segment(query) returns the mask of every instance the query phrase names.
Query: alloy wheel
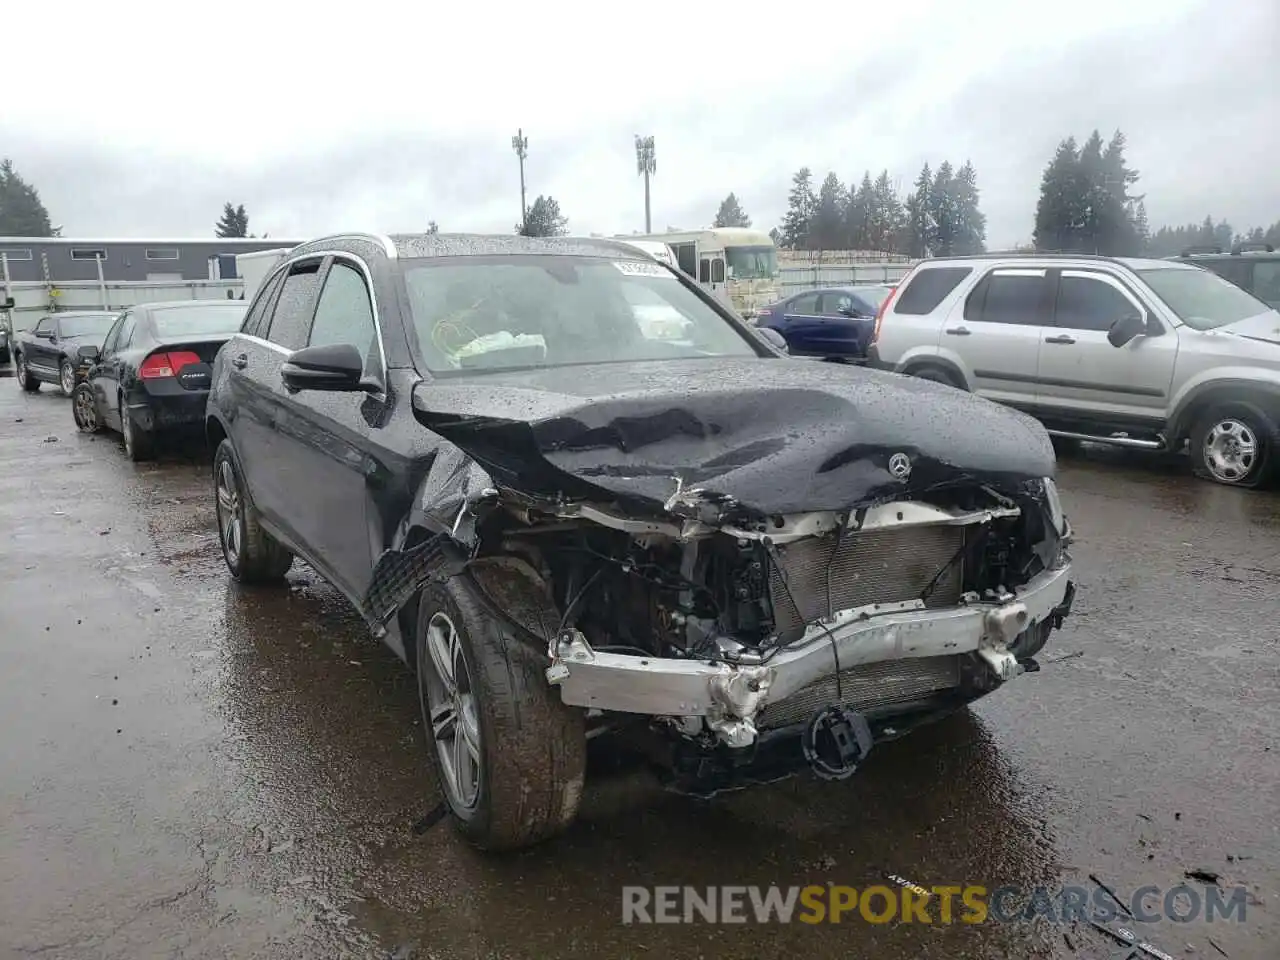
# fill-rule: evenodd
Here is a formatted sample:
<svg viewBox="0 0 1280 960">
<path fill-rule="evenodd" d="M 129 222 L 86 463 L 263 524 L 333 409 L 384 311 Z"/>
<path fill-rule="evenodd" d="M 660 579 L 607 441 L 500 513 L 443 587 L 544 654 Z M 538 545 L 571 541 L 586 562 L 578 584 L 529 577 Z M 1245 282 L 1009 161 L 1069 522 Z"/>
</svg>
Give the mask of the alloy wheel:
<svg viewBox="0 0 1280 960">
<path fill-rule="evenodd" d="M 1226 418 L 1215 424 L 1206 434 L 1203 447 L 1203 459 L 1206 467 L 1214 478 L 1224 483 L 1240 483 L 1247 478 L 1255 466 L 1259 452 L 1257 438 L 1249 424 L 1234 418 Z"/>
<path fill-rule="evenodd" d="M 482 770 L 482 744 L 477 701 L 468 667 L 462 651 L 459 632 L 450 617 L 443 612 L 435 612 L 428 624 L 424 645 L 431 662 L 420 666 L 426 673 L 420 682 L 445 787 L 455 808 L 469 809 L 475 806 L 479 798 Z"/>
<path fill-rule="evenodd" d="M 71 396 L 75 386 L 75 375 L 73 367 L 68 363 L 63 363 L 60 369 L 60 386 L 65 396 Z"/>
<path fill-rule="evenodd" d="M 243 507 L 233 469 L 229 460 L 224 459 L 218 467 L 216 486 L 216 510 L 223 550 L 228 564 L 234 570 L 239 570 L 243 540 Z"/>
<path fill-rule="evenodd" d="M 97 428 L 97 413 L 93 396 L 90 390 L 84 389 L 75 392 L 73 400 L 73 413 L 78 427 L 85 432 L 95 432 Z"/>
</svg>

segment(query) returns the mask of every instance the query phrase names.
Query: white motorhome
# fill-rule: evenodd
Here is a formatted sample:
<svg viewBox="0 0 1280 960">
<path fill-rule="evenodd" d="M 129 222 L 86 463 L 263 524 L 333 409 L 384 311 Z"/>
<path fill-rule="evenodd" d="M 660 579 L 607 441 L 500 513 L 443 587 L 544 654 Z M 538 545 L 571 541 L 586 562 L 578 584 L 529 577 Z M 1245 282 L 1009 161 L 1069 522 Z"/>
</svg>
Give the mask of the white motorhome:
<svg viewBox="0 0 1280 960">
<path fill-rule="evenodd" d="M 251 301 L 262 282 L 275 265 L 291 252 L 291 248 L 276 248 L 236 255 L 236 269 L 244 284 L 243 299 Z"/>
<path fill-rule="evenodd" d="M 678 266 L 670 248 L 662 241 L 638 239 L 630 237 L 615 238 L 651 256 L 659 261 L 672 267 Z"/>
<path fill-rule="evenodd" d="M 748 319 L 753 318 L 762 307 L 780 298 L 779 275 L 776 246 L 768 233 L 756 229 L 726 227 L 645 235 L 617 237 L 628 242 L 657 241 L 669 247 L 679 269 L 696 279 L 698 283 Z"/>
</svg>

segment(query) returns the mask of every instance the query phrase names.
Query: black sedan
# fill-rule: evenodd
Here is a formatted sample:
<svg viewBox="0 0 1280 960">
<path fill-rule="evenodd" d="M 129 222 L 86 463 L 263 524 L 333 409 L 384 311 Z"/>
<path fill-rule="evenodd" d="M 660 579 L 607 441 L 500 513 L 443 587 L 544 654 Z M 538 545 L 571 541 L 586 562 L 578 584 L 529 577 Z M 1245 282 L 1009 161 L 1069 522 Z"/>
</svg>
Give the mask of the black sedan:
<svg viewBox="0 0 1280 960">
<path fill-rule="evenodd" d="M 104 311 L 70 311 L 43 316 L 32 329 L 19 331 L 14 337 L 13 350 L 17 380 L 20 388 L 28 392 L 37 392 L 42 382 L 58 385 L 65 396 L 70 396 L 86 369 L 79 356 L 80 347 L 87 346 L 100 347 L 118 314 Z"/>
<path fill-rule="evenodd" d="M 100 350 L 97 346 L 81 346 L 80 357 L 90 365 L 84 382 L 75 387 L 73 409 L 76 424 L 84 433 L 112 429 L 122 434 L 127 455 L 134 461 L 150 458 L 159 436 L 202 427 L 211 379 L 211 365 L 220 347 L 239 330 L 247 306 L 243 301 L 211 300 L 143 304 L 127 309 L 111 327 Z"/>
<path fill-rule="evenodd" d="M 773 329 L 785 339 L 791 355 L 858 360 L 864 359 L 874 328 L 875 315 L 893 288 L 886 285 L 869 284 L 807 291 L 761 309 L 756 319 L 756 325 L 762 329 Z"/>
<path fill-rule="evenodd" d="M 262 282 L 240 332 L 217 353 L 207 408 L 214 506 L 226 566 L 241 582 L 282 582 L 297 555 L 342 592 L 371 627 L 416 673 L 424 729 L 446 807 L 463 834 L 483 848 L 522 847 L 566 827 L 582 799 L 587 740 L 607 748 L 625 737 L 665 764 L 676 788 L 703 794 L 810 767 L 829 780 L 851 775 L 873 743 L 968 702 L 1035 668 L 1033 659 L 1070 607 L 1068 528 L 1053 484 L 1054 452 L 1044 428 L 1025 414 L 932 382 L 860 368 L 792 361 L 688 277 L 621 242 L 598 239 L 437 236 L 337 236 L 298 245 Z"/>
</svg>

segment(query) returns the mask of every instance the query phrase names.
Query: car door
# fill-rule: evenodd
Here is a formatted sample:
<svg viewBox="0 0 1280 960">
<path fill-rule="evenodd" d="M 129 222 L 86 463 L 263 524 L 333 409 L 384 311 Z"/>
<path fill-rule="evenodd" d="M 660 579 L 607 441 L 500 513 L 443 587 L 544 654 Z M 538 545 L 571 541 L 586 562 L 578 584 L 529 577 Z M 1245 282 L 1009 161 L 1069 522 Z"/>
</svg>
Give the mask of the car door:
<svg viewBox="0 0 1280 960">
<path fill-rule="evenodd" d="M 120 404 L 125 368 L 122 352 L 127 350 L 137 325 L 137 310 L 127 310 L 120 317 L 104 345 L 94 382 L 95 393 L 98 398 L 98 405 L 105 425 L 118 431 L 122 429 L 121 408 Z"/>
<path fill-rule="evenodd" d="M 827 345 L 827 352 L 831 355 L 862 356 L 873 331 L 875 310 L 859 298 L 847 291 L 831 290 L 821 292 L 818 305 L 818 313 L 826 322 L 819 327 L 819 335 Z"/>
<path fill-rule="evenodd" d="M 938 350 L 959 360 L 973 391 L 992 400 L 1025 406 L 1035 403 L 1039 355 L 1043 329 L 1048 319 L 1048 270 L 1042 267 L 996 267 L 983 276 L 964 299 L 955 303 L 943 325 Z"/>
<path fill-rule="evenodd" d="M 1040 355 L 1039 403 L 1047 407 L 1160 419 L 1165 411 L 1177 353 L 1177 339 L 1122 279 L 1103 269 L 1073 268 L 1053 271 L 1056 276 L 1052 326 L 1046 328 Z M 1149 333 L 1116 348 L 1108 341 L 1108 331 L 1124 315 L 1140 314 L 1147 322 Z"/>
<path fill-rule="evenodd" d="M 28 369 L 39 379 L 49 379 L 56 372 L 52 365 L 52 342 L 56 321 L 52 315 L 41 318 L 31 332 L 31 336 L 25 345 L 25 362 Z"/>
<path fill-rule="evenodd" d="M 118 317 L 106 335 L 97 361 L 89 370 L 87 380 L 93 392 L 99 417 L 104 424 L 110 426 L 108 396 L 114 397 L 116 393 L 116 382 L 108 367 L 107 358 L 114 353 L 123 327 L 128 314 L 128 310 Z"/>
<path fill-rule="evenodd" d="M 792 355 L 823 353 L 821 327 L 823 319 L 819 312 L 819 304 L 820 292 L 816 291 L 795 296 L 784 304 L 779 332 L 784 335 Z"/>
<path fill-rule="evenodd" d="M 306 506 L 289 520 L 312 555 L 312 562 L 351 599 L 365 596 L 373 563 L 369 519 L 369 486 L 379 463 L 373 444 L 389 402 L 385 392 L 347 393 L 306 390 L 295 393 L 282 391 L 275 423 L 280 478 Z M 324 271 L 306 346 L 350 344 L 365 358 L 365 376 L 368 383 L 386 384 L 386 376 L 367 279 L 368 267 L 355 256 L 333 254 Z"/>
<path fill-rule="evenodd" d="M 271 527 L 305 552 L 310 548 L 300 534 L 301 516 L 306 510 L 306 499 L 299 495 L 308 487 L 296 487 L 300 476 L 283 458 L 275 423 L 286 398 L 280 369 L 291 353 L 305 345 L 318 289 L 323 255 L 292 262 L 277 276 L 278 289 L 264 290 L 264 295 L 270 297 L 261 336 L 239 336 L 227 343 L 225 363 L 230 363 L 235 414 L 230 431 L 253 503 Z"/>
</svg>

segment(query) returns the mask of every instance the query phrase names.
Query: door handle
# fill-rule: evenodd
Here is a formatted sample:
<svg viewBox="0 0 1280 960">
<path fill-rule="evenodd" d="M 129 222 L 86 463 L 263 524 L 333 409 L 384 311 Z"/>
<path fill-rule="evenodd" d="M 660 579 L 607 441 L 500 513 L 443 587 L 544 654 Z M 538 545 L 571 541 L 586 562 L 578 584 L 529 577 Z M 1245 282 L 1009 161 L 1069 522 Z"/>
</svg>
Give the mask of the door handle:
<svg viewBox="0 0 1280 960">
<path fill-rule="evenodd" d="M 248 362 L 247 354 L 242 353 L 234 357 L 231 362 L 237 369 L 243 369 L 247 366 Z"/>
<path fill-rule="evenodd" d="M 946 328 L 945 333 L 949 335 L 964 336 L 971 335 L 971 331 L 964 327 L 958 327 L 954 328 Z"/>
<path fill-rule="evenodd" d="M 1068 345 L 1076 343 L 1075 338 L 1065 335 L 1046 338 L 1044 342 L 1050 344 L 1064 344 Z"/>
</svg>

